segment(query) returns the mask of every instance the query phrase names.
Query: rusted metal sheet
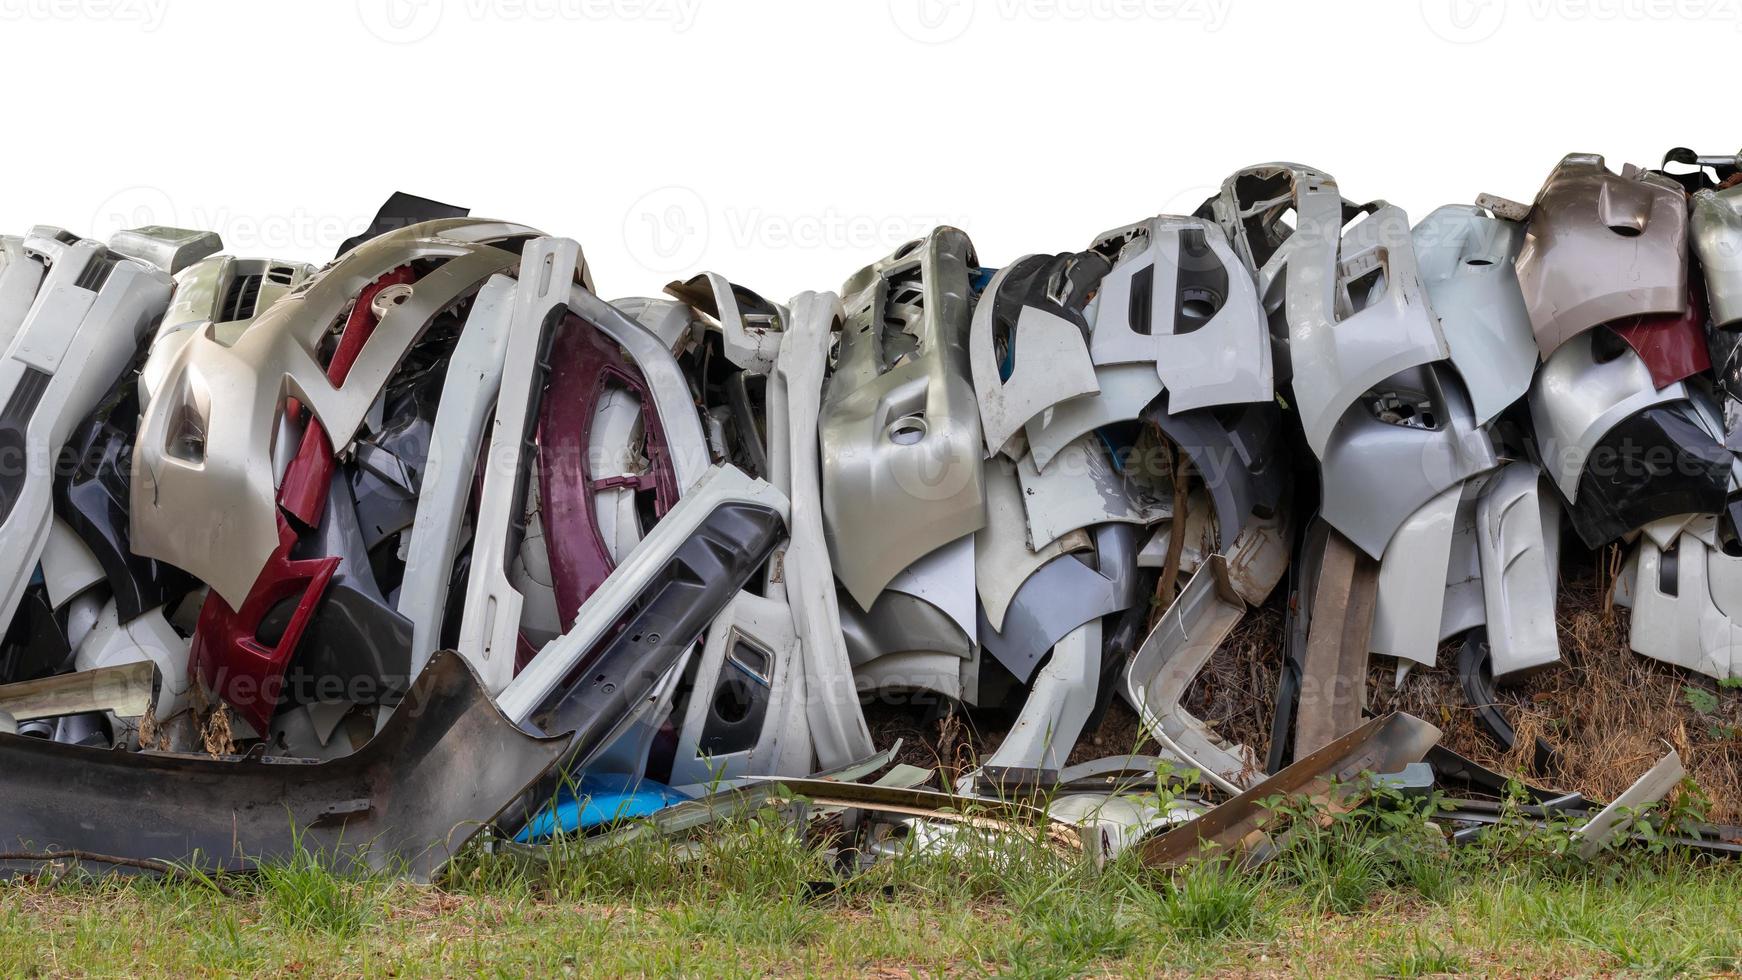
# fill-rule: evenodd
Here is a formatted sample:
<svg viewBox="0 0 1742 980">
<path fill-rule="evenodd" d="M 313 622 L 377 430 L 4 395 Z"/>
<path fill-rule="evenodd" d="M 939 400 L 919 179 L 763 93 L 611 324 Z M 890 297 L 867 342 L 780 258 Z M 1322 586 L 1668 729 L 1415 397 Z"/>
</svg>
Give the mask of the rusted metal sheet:
<svg viewBox="0 0 1742 980">
<path fill-rule="evenodd" d="M 1278 814 L 1265 804 L 1278 797 L 1304 798 L 1312 804 L 1340 809 L 1359 791 L 1358 776 L 1400 771 L 1408 763 L 1419 761 L 1439 742 L 1440 729 L 1407 713 L 1396 712 L 1371 720 L 1193 820 L 1139 846 L 1140 860 L 1147 867 L 1167 867 L 1186 863 L 1203 856 L 1231 852 L 1246 867 L 1259 865 L 1274 855 L 1277 847 L 1266 832 Z"/>
</svg>

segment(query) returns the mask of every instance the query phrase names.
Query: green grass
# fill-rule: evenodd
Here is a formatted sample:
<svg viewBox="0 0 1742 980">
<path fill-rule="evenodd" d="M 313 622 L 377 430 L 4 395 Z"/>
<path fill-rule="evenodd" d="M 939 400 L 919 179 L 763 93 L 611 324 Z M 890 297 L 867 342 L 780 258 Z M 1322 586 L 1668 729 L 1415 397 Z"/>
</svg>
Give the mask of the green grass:
<svg viewBox="0 0 1742 980">
<path fill-rule="evenodd" d="M 477 854 L 458 864 L 443 887 L 417 887 L 378 877 L 334 875 L 306 854 L 228 884 L 228 896 L 203 879 L 93 878 L 53 873 L 0 886 L 0 976 L 233 975 L 698 975 L 702 976 L 970 974 L 1024 976 L 1203 974 L 1291 974 L 1419 977 L 1458 974 L 1705 974 L 1742 968 L 1742 940 L 1733 924 L 1742 902 L 1742 868 L 1663 849 L 1608 853 L 1587 864 L 1530 830 L 1501 828 L 1482 845 L 1450 849 L 1411 814 L 1296 820 L 1276 859 L 1254 874 L 1215 861 L 1165 873 L 1120 860 L 1099 871 L 1037 844 L 968 831 L 933 852 L 899 856 L 868 867 L 808 842 L 773 810 L 683 842 L 646 836 L 603 852 L 562 845 L 543 863 Z"/>
</svg>

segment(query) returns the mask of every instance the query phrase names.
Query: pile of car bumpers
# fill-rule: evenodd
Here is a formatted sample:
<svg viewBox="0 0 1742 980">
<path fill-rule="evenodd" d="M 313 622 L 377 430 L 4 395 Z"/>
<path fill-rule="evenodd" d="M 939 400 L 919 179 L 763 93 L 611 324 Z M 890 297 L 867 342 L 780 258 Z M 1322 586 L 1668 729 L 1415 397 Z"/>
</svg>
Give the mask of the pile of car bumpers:
<svg viewBox="0 0 1742 980">
<path fill-rule="evenodd" d="M 863 853 L 933 840 L 959 821 L 1028 825 L 1103 858 L 1134 845 L 1154 864 L 1186 859 L 1206 839 L 1249 849 L 1277 792 L 1338 798 L 1363 775 L 1404 790 L 1470 791 L 1455 832 L 1480 833 L 1502 778 L 1437 746 L 1438 730 L 1406 714 L 1368 718 L 1364 700 L 1372 665 L 1428 666 L 1454 641 L 1465 694 L 1498 738 L 1513 738 L 1491 689 L 1556 664 L 1560 553 L 1625 545 L 1618 587 L 1638 653 L 1721 679 L 1742 678 L 1742 159 L 1676 151 L 1660 169 L 1610 171 L 1598 155 L 1567 155 L 1528 205 L 1485 195 L 1415 221 L 1386 201 L 1352 202 L 1326 172 L 1282 162 L 1237 171 L 1195 214 L 1150 217 L 1096 236 L 1080 250 L 983 263 L 964 232 L 943 226 L 851 275 L 839 289 L 774 301 L 712 272 L 669 285 L 663 298 L 601 299 L 576 242 L 401 194 L 328 265 L 227 256 L 215 234 L 150 226 L 99 243 L 50 226 L 0 240 L 0 613 L 0 869 L 66 856 L 116 868 L 190 862 L 239 870 L 301 848 L 426 879 L 478 832 L 528 845 L 646 815 L 652 828 L 691 828 L 782 789 L 826 810 L 879 817 L 888 835 Z M 1270 601 L 1287 607 L 1284 665 L 1264 759 L 1188 711 L 1191 686 L 1248 610 Z M 866 724 L 865 704 L 1004 709 L 1013 720 L 994 749 L 949 786 L 893 759 Z M 1071 762 L 1115 694 L 1133 707 L 1158 754 Z M 1680 768 L 1667 759 L 1626 803 L 1666 792 Z M 1169 768 L 1197 775 L 1190 795 L 1153 793 Z M 1542 789 L 1542 810 L 1595 808 Z"/>
</svg>

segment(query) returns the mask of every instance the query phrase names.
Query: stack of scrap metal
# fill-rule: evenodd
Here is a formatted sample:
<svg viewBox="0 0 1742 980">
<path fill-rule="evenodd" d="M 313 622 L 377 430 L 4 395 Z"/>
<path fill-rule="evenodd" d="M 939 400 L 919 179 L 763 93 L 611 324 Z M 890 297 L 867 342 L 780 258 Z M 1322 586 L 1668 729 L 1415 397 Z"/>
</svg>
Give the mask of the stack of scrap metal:
<svg viewBox="0 0 1742 980">
<path fill-rule="evenodd" d="M 775 301 L 713 272 L 670 284 L 664 297 L 602 300 L 576 242 L 402 194 L 327 265 L 227 255 L 215 233 L 147 226 L 99 242 L 47 225 L 0 241 L 0 702 L 0 869 L 66 853 L 116 867 L 187 861 L 236 870 L 315 844 L 334 859 L 428 878 L 478 830 L 531 844 L 640 816 L 686 828 L 782 785 L 824 809 L 890 813 L 947 842 L 943 817 L 1045 826 L 1103 858 L 1130 845 L 1167 864 L 1200 838 L 1253 844 L 1264 795 L 1305 792 L 1331 801 L 1363 771 L 1398 785 L 1493 790 L 1499 778 L 1439 748 L 1432 725 L 1365 710 L 1372 657 L 1405 673 L 1457 640 L 1464 692 L 1499 739 L 1514 736 L 1491 691 L 1560 661 L 1555 605 L 1562 550 L 1630 549 L 1616 588 L 1638 653 L 1723 680 L 1742 677 L 1742 158 L 1674 151 L 1652 171 L 1568 154 L 1528 205 L 1484 194 L 1411 221 L 1396 205 L 1348 200 L 1329 173 L 1287 162 L 1241 169 L 1193 214 L 1152 216 L 1092 237 L 1082 249 L 983 263 L 964 231 L 942 226 L 823 291 Z M 1284 665 L 1265 757 L 1187 710 L 1193 684 L 1250 608 L 1285 605 Z M 946 785 L 891 761 L 863 706 L 895 697 L 1009 720 L 996 748 Z M 1073 751 L 1116 693 L 1133 707 L 1155 753 L 1073 764 Z M 1190 797 L 1155 796 L 1158 771 L 1193 774 Z M 1543 808 L 1583 804 L 1543 792 Z"/>
</svg>

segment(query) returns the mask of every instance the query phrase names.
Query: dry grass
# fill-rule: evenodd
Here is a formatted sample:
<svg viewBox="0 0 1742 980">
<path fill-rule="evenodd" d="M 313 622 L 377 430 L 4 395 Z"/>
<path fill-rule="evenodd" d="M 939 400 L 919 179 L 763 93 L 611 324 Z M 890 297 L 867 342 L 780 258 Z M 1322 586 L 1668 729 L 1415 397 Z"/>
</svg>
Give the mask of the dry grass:
<svg viewBox="0 0 1742 980">
<path fill-rule="evenodd" d="M 1444 647 L 1434 670 L 1415 669 L 1398 689 L 1391 661 L 1375 662 L 1369 676 L 1369 700 L 1375 710 L 1406 710 L 1441 726 L 1447 747 L 1504 773 L 1602 800 L 1613 799 L 1672 746 L 1711 803 L 1711 820 L 1742 825 L 1742 691 L 1632 653 L 1628 645 L 1628 610 L 1608 606 L 1613 556 L 1573 555 L 1565 562 L 1560 593 L 1562 662 L 1497 692 L 1519 735 L 1512 752 L 1504 751 L 1479 724 L 1456 678 L 1457 644 Z M 1271 714 L 1283 655 L 1284 611 L 1280 597 L 1249 613 L 1192 686 L 1187 707 L 1226 737 L 1250 746 L 1262 760 L 1268 749 Z M 872 718 L 880 745 L 897 736 L 906 738 L 902 761 L 959 771 L 996 747 L 1009 718 L 994 710 L 951 716 L 941 722 L 914 711 L 885 710 Z M 1154 749 L 1124 701 L 1115 698 L 1098 727 L 1078 740 L 1070 761 Z M 1533 739 L 1540 736 L 1556 749 L 1560 769 L 1540 772 L 1533 767 Z M 1693 695 L 1712 710 L 1702 711 L 1690 702 L 1690 687 L 1711 696 Z"/>
<path fill-rule="evenodd" d="M 1502 772 L 1606 801 L 1617 795 L 1673 746 L 1712 803 L 1712 820 L 1742 824 L 1742 695 L 1707 678 L 1636 655 L 1628 646 L 1628 610 L 1609 606 L 1610 564 L 1577 557 L 1566 565 L 1559 595 L 1562 662 L 1496 692 L 1519 734 L 1508 753 L 1480 726 L 1458 683 L 1455 643 L 1443 648 L 1434 670 L 1414 669 L 1399 689 L 1391 661 L 1374 664 L 1369 676 L 1369 701 L 1375 710 L 1406 710 L 1441 726 L 1447 747 Z M 1215 658 L 1193 691 L 1193 707 L 1217 723 L 1224 734 L 1242 740 L 1261 754 L 1268 748 L 1270 711 L 1282 655 L 1282 610 L 1268 608 L 1250 619 Z M 1560 771 L 1539 773 L 1533 766 L 1533 741 L 1539 735 L 1555 748 Z M 1689 703 L 1689 687 L 1710 693 L 1718 708 L 1705 714 Z"/>
<path fill-rule="evenodd" d="M 1584 575 L 1563 581 L 1560 600 L 1561 663 L 1497 692 L 1519 733 L 1513 750 L 1506 754 L 1475 722 L 1457 683 L 1454 654 L 1442 651 L 1439 668 L 1410 676 L 1401 690 L 1390 690 L 1389 680 L 1382 684 L 1375 704 L 1411 711 L 1442 725 L 1449 747 L 1498 769 L 1605 800 L 1614 798 L 1672 746 L 1680 755 L 1693 779 L 1711 800 L 1711 819 L 1726 823 L 1742 823 L 1742 707 L 1738 693 L 1704 677 L 1639 656 L 1628 648 L 1628 610 L 1607 607 L 1607 583 Z M 1556 749 L 1559 772 L 1537 773 L 1531 768 L 1531 741 L 1539 735 Z M 1716 708 L 1704 713 L 1690 703 L 1689 688 L 1708 693 Z"/>
</svg>

